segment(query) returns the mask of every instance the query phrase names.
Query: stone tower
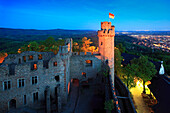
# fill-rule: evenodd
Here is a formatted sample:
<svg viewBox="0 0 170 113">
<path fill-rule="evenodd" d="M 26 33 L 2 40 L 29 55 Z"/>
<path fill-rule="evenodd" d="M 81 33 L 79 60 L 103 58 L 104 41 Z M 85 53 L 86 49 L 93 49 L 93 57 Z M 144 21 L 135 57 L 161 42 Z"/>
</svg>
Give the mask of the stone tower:
<svg viewBox="0 0 170 113">
<path fill-rule="evenodd" d="M 99 43 L 99 53 L 101 54 L 103 62 L 104 61 L 108 61 L 108 66 L 109 64 L 112 80 L 113 82 L 114 80 L 114 41 L 115 31 L 115 27 L 111 25 L 111 22 L 101 22 L 101 30 L 98 31 Z"/>
</svg>

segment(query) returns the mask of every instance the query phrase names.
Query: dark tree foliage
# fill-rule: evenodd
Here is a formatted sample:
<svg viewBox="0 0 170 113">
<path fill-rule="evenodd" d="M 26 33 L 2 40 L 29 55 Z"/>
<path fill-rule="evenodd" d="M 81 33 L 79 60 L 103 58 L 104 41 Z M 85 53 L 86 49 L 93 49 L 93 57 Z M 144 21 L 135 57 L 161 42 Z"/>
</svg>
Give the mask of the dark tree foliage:
<svg viewBox="0 0 170 113">
<path fill-rule="evenodd" d="M 135 73 L 137 77 L 141 78 L 143 81 L 143 93 L 147 93 L 145 91 L 145 82 L 146 82 L 152 79 L 152 77 L 154 77 L 157 72 L 156 68 L 155 70 L 155 65 L 147 59 L 149 58 L 145 56 L 142 56 L 137 59 L 135 57 L 131 62 L 132 65 L 135 65 L 135 72 L 137 73 Z"/>
</svg>

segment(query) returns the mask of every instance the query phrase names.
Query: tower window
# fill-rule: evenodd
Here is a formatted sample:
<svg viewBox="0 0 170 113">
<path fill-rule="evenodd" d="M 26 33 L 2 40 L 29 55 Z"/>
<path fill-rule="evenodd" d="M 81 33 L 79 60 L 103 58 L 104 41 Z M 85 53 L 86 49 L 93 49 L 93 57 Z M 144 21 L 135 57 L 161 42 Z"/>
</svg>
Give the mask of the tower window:
<svg viewBox="0 0 170 113">
<path fill-rule="evenodd" d="M 3 89 L 6 90 L 10 89 L 11 87 L 11 81 L 6 81 L 4 82 L 3 83 Z"/>
<path fill-rule="evenodd" d="M 101 45 L 103 45 L 103 42 L 101 42 Z"/>
<path fill-rule="evenodd" d="M 42 60 L 42 54 L 39 54 L 38 56 L 38 60 Z"/>
<path fill-rule="evenodd" d="M 33 60 L 33 55 L 29 55 L 29 60 Z"/>
<path fill-rule="evenodd" d="M 92 65 L 92 60 L 88 60 L 84 61 L 86 62 L 86 67 L 91 67 Z"/>
<path fill-rule="evenodd" d="M 56 66 L 57 66 L 57 62 L 54 62 L 53 65 Z"/>
</svg>

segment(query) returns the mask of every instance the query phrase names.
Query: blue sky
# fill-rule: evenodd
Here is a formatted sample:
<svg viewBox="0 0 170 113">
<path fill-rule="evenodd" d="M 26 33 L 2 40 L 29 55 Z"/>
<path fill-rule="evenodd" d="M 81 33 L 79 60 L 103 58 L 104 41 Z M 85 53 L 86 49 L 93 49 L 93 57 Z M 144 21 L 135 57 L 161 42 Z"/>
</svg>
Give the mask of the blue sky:
<svg viewBox="0 0 170 113">
<path fill-rule="evenodd" d="M 0 27 L 11 28 L 37 29 L 83 29 L 96 30 L 100 29 L 100 22 L 105 21 L 109 21 L 109 16 L 109 12 L 115 14 L 115 19 L 110 19 L 110 20 L 115 26 L 117 31 L 118 30 L 170 30 L 170 10 L 169 6 L 170 4 L 170 0 L 59 0 L 4 0 L 0 0 Z"/>
</svg>

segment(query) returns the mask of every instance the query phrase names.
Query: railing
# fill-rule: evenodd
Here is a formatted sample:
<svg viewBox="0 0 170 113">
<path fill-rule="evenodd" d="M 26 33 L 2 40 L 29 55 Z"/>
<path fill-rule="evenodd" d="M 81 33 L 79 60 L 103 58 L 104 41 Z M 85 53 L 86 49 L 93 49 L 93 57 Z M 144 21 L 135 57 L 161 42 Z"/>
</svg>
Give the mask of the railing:
<svg viewBox="0 0 170 113">
<path fill-rule="evenodd" d="M 115 86 L 114 88 L 113 83 L 111 79 L 111 75 L 109 75 L 108 80 L 105 82 L 108 83 L 108 84 L 106 89 L 110 91 L 105 91 L 110 94 L 105 95 L 107 96 L 106 98 L 108 101 L 108 98 L 113 99 L 115 101 L 115 105 L 116 109 L 115 109 L 111 112 L 122 113 L 120 112 L 125 113 L 137 113 L 134 106 L 133 102 L 130 96 L 130 93 L 128 89 L 122 81 L 115 75 Z"/>
</svg>

